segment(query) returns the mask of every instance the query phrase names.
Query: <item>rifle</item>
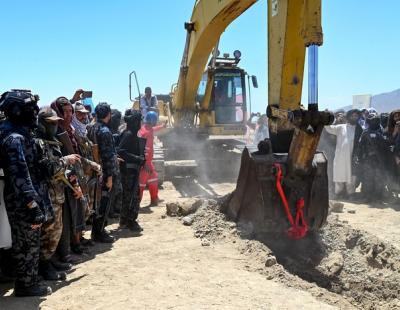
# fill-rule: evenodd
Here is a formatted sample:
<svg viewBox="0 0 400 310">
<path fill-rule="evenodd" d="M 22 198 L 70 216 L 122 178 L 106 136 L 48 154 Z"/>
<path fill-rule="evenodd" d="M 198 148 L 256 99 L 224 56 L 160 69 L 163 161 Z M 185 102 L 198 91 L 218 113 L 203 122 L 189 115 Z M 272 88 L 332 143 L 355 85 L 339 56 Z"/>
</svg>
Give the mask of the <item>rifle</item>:
<svg viewBox="0 0 400 310">
<path fill-rule="evenodd" d="M 64 183 L 66 185 L 73 191 L 75 192 L 76 191 L 75 187 L 71 184 L 64 174 L 64 173 L 61 169 L 57 174 L 53 176 L 53 179 L 56 181 L 60 181 Z"/>
<path fill-rule="evenodd" d="M 145 152 L 146 140 L 145 138 L 138 137 L 139 141 L 139 156 L 145 156 Z M 135 198 L 139 198 L 134 196 L 138 193 L 133 192 L 130 201 L 130 207 L 135 207 L 133 206 L 135 199 Z M 139 179 L 139 174 L 141 166 L 138 165 L 138 177 Z M 132 181 L 135 182 L 135 180 Z M 139 181 L 138 179 L 137 182 Z"/>
<path fill-rule="evenodd" d="M 88 188 L 86 178 L 83 172 L 83 169 L 80 163 L 76 163 L 73 165 L 76 175 L 77 175 L 82 192 L 83 196 L 80 200 L 83 205 L 87 208 L 89 199 L 88 198 Z M 57 135 L 57 138 L 62 144 L 65 149 L 67 154 L 74 154 L 76 153 L 74 149 L 70 139 L 67 132 L 65 131 Z"/>
<path fill-rule="evenodd" d="M 74 154 L 76 153 L 74 149 L 70 139 L 67 132 L 65 131 L 57 135 L 58 140 L 62 143 L 62 144 L 65 149 L 67 154 L 70 155 L 70 154 Z"/>
<path fill-rule="evenodd" d="M 103 220 L 101 224 L 101 230 L 102 232 L 104 228 L 107 220 L 107 216 L 111 208 L 111 204 L 113 201 L 113 200 L 115 194 L 114 189 L 113 187 L 110 193 L 108 198 L 108 202 L 106 207 L 106 211 L 103 217 Z"/>
</svg>

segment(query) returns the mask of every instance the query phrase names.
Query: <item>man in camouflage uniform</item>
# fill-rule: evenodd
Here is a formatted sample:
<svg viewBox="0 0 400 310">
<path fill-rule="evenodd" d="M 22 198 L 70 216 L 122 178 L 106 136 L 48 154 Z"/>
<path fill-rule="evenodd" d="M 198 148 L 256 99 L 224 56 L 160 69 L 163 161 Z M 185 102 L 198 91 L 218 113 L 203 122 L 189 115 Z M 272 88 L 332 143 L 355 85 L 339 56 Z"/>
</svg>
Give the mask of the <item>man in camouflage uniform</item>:
<svg viewBox="0 0 400 310">
<path fill-rule="evenodd" d="M 95 160 L 93 156 L 93 152 L 92 148 L 93 144 L 87 137 L 87 125 L 89 112 L 80 102 L 76 102 L 74 106 L 74 110 L 75 112 L 72 119 L 72 124 L 75 129 L 75 136 L 77 140 L 79 152 L 83 159 L 82 164 L 83 171 L 86 178 L 87 187 L 88 207 L 86 214 L 86 219 L 87 221 L 94 212 L 96 203 L 95 201 L 96 197 L 95 192 L 98 181 L 98 175 L 101 171 L 100 166 L 95 164 Z M 85 243 L 91 245 L 90 241 L 85 239 Z M 94 169 L 92 168 L 94 165 L 98 166 Z"/>
<path fill-rule="evenodd" d="M 54 211 L 54 221 L 43 224 L 42 229 L 40 251 L 39 274 L 46 280 L 58 280 L 65 279 L 65 273 L 58 273 L 57 269 L 60 265 L 50 261 L 57 248 L 62 232 L 63 225 L 62 222 L 62 207 L 65 201 L 65 186 L 67 182 L 65 175 L 68 165 L 72 165 L 81 160 L 79 155 L 74 154 L 63 157 L 61 149 L 62 145 L 55 137 L 57 132 L 58 122 L 61 118 L 57 116 L 56 112 L 49 107 L 44 107 L 39 112 L 39 125 L 36 134 L 38 148 L 41 153 L 40 167 L 47 177 L 48 181 L 49 194 Z"/>
<path fill-rule="evenodd" d="M 88 204 L 89 190 L 84 166 L 88 165 L 92 170 L 96 170 L 100 166 L 95 163 L 82 157 L 76 133 L 72 123 L 74 112 L 71 102 L 65 97 L 58 97 L 51 105 L 51 107 L 61 119 L 59 122 L 57 139 L 63 144 L 62 150 L 64 155 L 77 154 L 81 155 L 82 160 L 73 166 L 72 171 L 75 177 L 70 179 L 71 182 L 79 185 L 82 191 L 80 196 L 69 188 L 66 189 L 66 202 L 64 203 L 63 218 L 64 228 L 58 248 L 58 253 L 61 261 L 73 263 L 77 261 L 74 257 L 70 255 L 70 250 L 77 254 L 83 254 L 84 249 L 81 245 L 81 239 L 86 226 L 86 216 L 88 208 Z"/>
<path fill-rule="evenodd" d="M 51 294 L 51 288 L 46 285 L 41 285 L 38 280 L 39 249 L 41 229 L 41 225 L 46 222 L 51 215 L 51 205 L 48 195 L 45 181 L 38 168 L 38 158 L 35 147 L 35 142 L 32 135 L 32 129 L 37 126 L 37 114 L 39 110 L 37 103 L 39 96 L 33 96 L 29 91 L 14 90 L 2 94 L 0 101 L 0 110 L 4 112 L 7 119 L 0 126 L 1 161 L 5 176 L 4 198 L 12 232 L 12 256 L 16 269 L 16 279 L 14 292 L 16 296 L 42 296 Z"/>
<path fill-rule="evenodd" d="M 105 226 L 112 199 L 113 180 L 114 180 L 118 172 L 118 162 L 112 134 L 107 125 L 110 121 L 111 117 L 111 107 L 106 103 L 100 103 L 95 107 L 96 119 L 96 123 L 89 129 L 88 134 L 89 139 L 91 139 L 93 143 L 98 145 L 99 152 L 103 174 L 101 190 L 101 198 L 99 207 L 96 211 L 96 215 L 93 221 L 92 232 L 92 240 L 105 243 L 111 243 L 115 240 L 105 232 Z"/>
</svg>

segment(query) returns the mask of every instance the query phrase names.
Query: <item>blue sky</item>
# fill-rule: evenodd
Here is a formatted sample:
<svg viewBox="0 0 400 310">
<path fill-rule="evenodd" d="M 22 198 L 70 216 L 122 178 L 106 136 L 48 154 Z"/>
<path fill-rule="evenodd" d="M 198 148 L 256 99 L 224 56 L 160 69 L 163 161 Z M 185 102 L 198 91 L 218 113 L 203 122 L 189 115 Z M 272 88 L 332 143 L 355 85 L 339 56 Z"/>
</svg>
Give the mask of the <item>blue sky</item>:
<svg viewBox="0 0 400 310">
<path fill-rule="evenodd" d="M 137 71 L 141 88 L 151 85 L 155 93 L 168 93 L 172 84 L 176 82 L 185 40 L 184 22 L 190 18 L 194 0 L 113 0 L 63 0 L 53 1 L 3 0 L 1 4 L 0 32 L 2 40 L 0 51 L 0 92 L 13 88 L 29 88 L 42 97 L 41 105 L 47 104 L 60 95 L 70 97 L 77 88 L 93 90 L 95 102 L 107 101 L 120 110 L 129 106 L 128 83 L 128 73 L 133 70 Z M 321 107 L 334 109 L 351 103 L 353 94 L 375 94 L 400 88 L 400 63 L 399 59 L 400 1 L 392 0 L 379 1 L 365 0 L 323 0 L 323 16 L 324 46 L 320 48 L 319 99 Z M 243 53 L 241 64 L 250 74 L 257 75 L 260 88 L 253 91 L 253 110 L 264 111 L 267 104 L 267 65 L 266 0 L 259 0 L 256 4 L 236 20 L 223 35 L 220 45 L 220 51 L 229 52 L 239 48 Z"/>
</svg>

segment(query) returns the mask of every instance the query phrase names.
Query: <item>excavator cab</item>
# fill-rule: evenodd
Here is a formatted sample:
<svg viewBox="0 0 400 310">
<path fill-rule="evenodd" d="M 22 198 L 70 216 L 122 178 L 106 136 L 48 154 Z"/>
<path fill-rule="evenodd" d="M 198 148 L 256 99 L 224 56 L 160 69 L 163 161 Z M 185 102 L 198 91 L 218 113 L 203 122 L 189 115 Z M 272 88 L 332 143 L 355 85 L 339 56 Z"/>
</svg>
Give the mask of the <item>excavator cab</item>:
<svg viewBox="0 0 400 310">
<path fill-rule="evenodd" d="M 211 135 L 244 135 L 246 130 L 247 111 L 246 72 L 242 68 L 238 67 L 240 57 L 229 58 L 229 54 L 224 54 L 224 57 L 212 59 L 207 70 L 204 74 L 200 83 L 196 99 L 200 112 L 200 118 L 199 127 L 204 131 Z"/>
<path fill-rule="evenodd" d="M 214 112 L 215 117 L 212 123 L 216 125 L 233 124 L 244 124 L 247 103 L 246 96 L 245 70 L 237 68 L 238 69 L 217 69 L 214 75 L 213 84 L 213 88 L 210 100 L 210 110 Z M 206 88 L 207 78 L 207 71 L 204 75 L 200 85 L 197 99 L 201 107 L 204 96 L 204 92 Z"/>
<path fill-rule="evenodd" d="M 246 110 L 244 75 L 240 70 L 236 71 L 220 71 L 214 75 L 214 90 L 212 97 L 211 107 L 215 112 L 215 124 L 228 124 L 243 123 Z"/>
</svg>

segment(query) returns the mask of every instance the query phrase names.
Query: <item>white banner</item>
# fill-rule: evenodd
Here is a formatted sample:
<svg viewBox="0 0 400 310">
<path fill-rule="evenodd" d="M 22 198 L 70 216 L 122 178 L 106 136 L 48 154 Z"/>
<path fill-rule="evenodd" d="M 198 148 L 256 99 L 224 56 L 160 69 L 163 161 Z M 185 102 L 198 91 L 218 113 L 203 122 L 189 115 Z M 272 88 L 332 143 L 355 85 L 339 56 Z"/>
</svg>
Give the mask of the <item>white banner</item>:
<svg viewBox="0 0 400 310">
<path fill-rule="evenodd" d="M 372 96 L 368 94 L 369 95 L 354 95 L 353 98 L 353 103 L 352 107 L 355 109 L 363 109 L 370 108 L 371 106 L 371 100 Z"/>
</svg>

